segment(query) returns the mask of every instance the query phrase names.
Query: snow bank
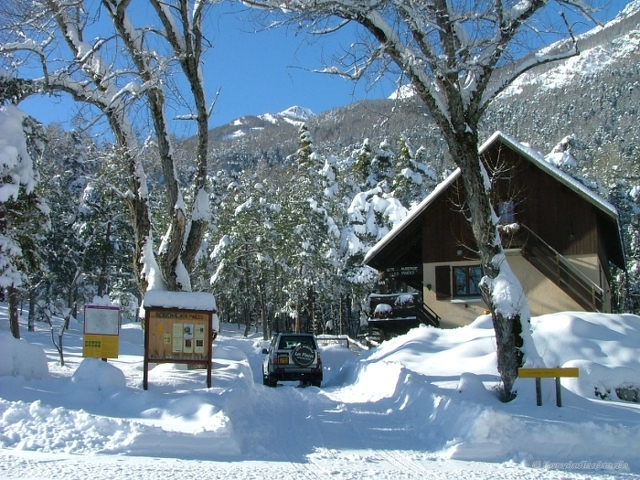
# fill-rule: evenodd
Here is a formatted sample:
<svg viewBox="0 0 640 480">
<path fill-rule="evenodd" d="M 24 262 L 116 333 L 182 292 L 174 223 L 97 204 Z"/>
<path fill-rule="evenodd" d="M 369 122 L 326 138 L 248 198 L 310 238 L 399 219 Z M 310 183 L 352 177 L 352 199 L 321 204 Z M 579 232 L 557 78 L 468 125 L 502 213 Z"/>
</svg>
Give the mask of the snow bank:
<svg viewBox="0 0 640 480">
<path fill-rule="evenodd" d="M 106 362 L 96 358 L 85 358 L 72 376 L 71 381 L 88 390 L 107 391 L 117 389 L 125 388 L 126 384 L 125 376 L 122 371 Z"/>
<path fill-rule="evenodd" d="M 25 381 L 6 375 L 0 379 L 0 447 L 13 451 L 89 454 L 104 453 L 224 462 L 281 462 L 299 465 L 331 465 L 329 472 L 353 471 L 346 460 L 352 452 L 368 452 L 371 458 L 423 459 L 422 465 L 451 461 L 500 462 L 518 470 L 509 473 L 518 478 L 560 478 L 565 470 L 592 469 L 584 475 L 593 478 L 605 472 L 640 471 L 637 449 L 640 438 L 640 404 L 620 400 L 613 395 L 595 395 L 596 385 L 601 393 L 638 381 L 640 370 L 637 347 L 640 343 L 640 316 L 567 313 L 532 318 L 532 336 L 547 366 L 578 366 L 580 378 L 562 380 L 563 408 L 555 406 L 555 381 L 543 378 L 543 406 L 537 407 L 533 379 L 518 379 L 516 400 L 506 404 L 499 401 L 494 336 L 490 316 L 481 316 L 469 326 L 448 330 L 422 326 L 369 350 L 356 351 L 337 344 L 321 348 L 325 374 L 323 387 L 298 388 L 285 382 L 276 388 L 262 386 L 262 333 L 252 333 L 246 338 L 238 327 L 225 324 L 214 344 L 212 389 L 205 388 L 205 371 L 188 369 L 185 365 L 162 364 L 151 367 L 149 391 L 141 390 L 142 334 L 121 337 L 121 357 L 107 362 L 78 358 L 82 326 L 74 324 L 65 335 L 67 367 L 50 366 L 52 373 L 39 380 Z M 49 357 L 55 360 L 55 352 L 48 344 L 47 332 L 29 334 L 48 348 Z M 530 466 L 565 465 L 555 477 Z M 33 354 L 20 359 L 19 370 L 32 371 Z M 6 365 L 7 348 L 0 348 L 0 365 Z M 139 323 L 122 327 L 127 332 L 139 329 Z M 29 344 L 4 336 L 1 342 Z"/>
<path fill-rule="evenodd" d="M 0 331 L 0 376 L 21 376 L 28 380 L 42 378 L 48 374 L 47 358 L 42 348 L 38 346 L 30 344 L 23 340 L 17 340 L 9 332 Z"/>
</svg>

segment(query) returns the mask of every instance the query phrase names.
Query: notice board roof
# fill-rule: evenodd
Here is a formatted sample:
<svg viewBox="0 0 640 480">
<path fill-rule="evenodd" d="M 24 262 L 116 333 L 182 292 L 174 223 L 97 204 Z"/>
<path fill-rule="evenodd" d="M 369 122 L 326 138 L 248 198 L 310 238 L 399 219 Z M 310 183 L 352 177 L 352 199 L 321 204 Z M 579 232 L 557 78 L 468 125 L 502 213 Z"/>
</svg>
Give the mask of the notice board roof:
<svg viewBox="0 0 640 480">
<path fill-rule="evenodd" d="M 159 290 L 150 290 L 146 292 L 143 304 L 144 308 L 159 308 L 178 309 L 204 311 L 215 312 L 216 308 L 215 298 L 212 294 L 204 292 L 174 292 Z"/>
</svg>

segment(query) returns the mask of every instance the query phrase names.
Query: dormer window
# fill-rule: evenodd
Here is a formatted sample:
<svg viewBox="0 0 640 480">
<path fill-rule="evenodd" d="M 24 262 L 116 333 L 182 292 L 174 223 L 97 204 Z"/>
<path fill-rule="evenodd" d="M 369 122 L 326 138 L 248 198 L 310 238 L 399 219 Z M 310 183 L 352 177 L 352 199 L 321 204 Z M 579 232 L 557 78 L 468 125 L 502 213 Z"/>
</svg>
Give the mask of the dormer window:
<svg viewBox="0 0 640 480">
<path fill-rule="evenodd" d="M 499 224 L 503 225 L 508 224 L 515 223 L 515 206 L 513 201 L 507 201 L 505 202 L 500 202 L 497 206 L 497 212 L 499 219 Z"/>
</svg>

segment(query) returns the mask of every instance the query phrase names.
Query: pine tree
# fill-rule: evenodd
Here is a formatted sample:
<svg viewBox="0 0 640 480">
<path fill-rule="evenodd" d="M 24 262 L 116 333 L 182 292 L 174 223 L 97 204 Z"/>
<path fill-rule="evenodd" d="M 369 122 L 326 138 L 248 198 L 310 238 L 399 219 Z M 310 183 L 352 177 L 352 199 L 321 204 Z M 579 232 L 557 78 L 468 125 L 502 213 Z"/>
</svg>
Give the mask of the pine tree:
<svg viewBox="0 0 640 480">
<path fill-rule="evenodd" d="M 376 181 L 372 178 L 370 178 L 372 174 L 372 164 L 374 155 L 368 138 L 363 141 L 362 146 L 351 154 L 353 161 L 352 173 L 353 171 L 357 183 L 364 185 L 368 188 L 375 186 Z"/>
<path fill-rule="evenodd" d="M 20 338 L 18 318 L 18 289 L 27 284 L 27 274 L 37 270 L 39 266 L 38 250 L 36 243 L 38 236 L 48 224 L 46 203 L 35 191 L 40 177 L 36 165 L 38 157 L 42 152 L 44 135 L 40 124 L 13 105 L 0 107 L 0 192 L 0 286 L 3 295 L 7 293 L 9 304 L 9 316 L 10 330 L 15 338 Z"/>
<path fill-rule="evenodd" d="M 392 184 L 393 196 L 408 208 L 418 203 L 432 190 L 435 185 L 435 174 L 424 164 L 415 159 L 413 150 L 409 142 L 405 136 L 401 136 L 398 141 L 399 152 L 396 157 L 395 168 L 395 173 Z"/>
</svg>

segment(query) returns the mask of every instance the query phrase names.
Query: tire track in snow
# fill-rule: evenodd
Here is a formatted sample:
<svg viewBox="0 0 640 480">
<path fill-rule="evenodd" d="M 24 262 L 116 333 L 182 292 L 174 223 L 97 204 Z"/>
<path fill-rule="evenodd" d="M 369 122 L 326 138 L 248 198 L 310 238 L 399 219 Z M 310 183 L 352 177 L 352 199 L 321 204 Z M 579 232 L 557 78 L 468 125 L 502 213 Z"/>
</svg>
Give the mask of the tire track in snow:
<svg viewBox="0 0 640 480">
<path fill-rule="evenodd" d="M 327 478 L 331 475 L 320 466 L 310 461 L 308 455 L 314 448 L 324 447 L 325 443 L 324 435 L 318 425 L 318 423 L 313 417 L 319 409 L 317 404 L 320 398 L 315 391 L 314 387 L 303 388 L 293 387 L 283 387 L 290 388 L 292 394 L 287 396 L 291 404 L 288 411 L 299 414 L 298 420 L 303 427 L 298 429 L 294 427 L 292 431 L 293 444 L 297 446 L 302 446 L 303 451 L 307 447 L 307 452 L 302 451 L 297 452 L 299 457 L 305 456 L 306 461 L 296 460 L 292 460 L 288 453 L 284 452 L 289 462 L 306 478 L 311 479 Z M 289 390 L 284 390 L 283 393 L 289 394 Z"/>
<path fill-rule="evenodd" d="M 383 458 L 402 473 L 407 475 L 410 478 L 422 479 L 430 473 L 411 459 L 408 456 L 405 452 L 399 451 L 392 451 L 380 450 L 379 452 Z"/>
<path fill-rule="evenodd" d="M 344 429 L 349 427 L 340 420 L 331 418 L 331 414 L 337 410 L 335 401 L 325 396 L 316 387 L 298 388 L 289 383 L 281 384 L 275 389 L 265 387 L 271 415 L 277 415 L 277 420 L 272 420 L 272 425 L 279 424 L 281 428 L 270 436 L 270 441 L 278 443 L 279 452 L 300 474 L 303 478 L 316 479 L 336 478 L 336 473 L 329 462 L 323 460 L 319 461 L 316 454 L 320 451 L 327 452 L 331 451 L 330 445 L 340 438 L 344 438 Z M 277 430 L 272 426 L 272 431 Z"/>
</svg>

